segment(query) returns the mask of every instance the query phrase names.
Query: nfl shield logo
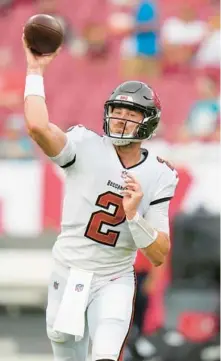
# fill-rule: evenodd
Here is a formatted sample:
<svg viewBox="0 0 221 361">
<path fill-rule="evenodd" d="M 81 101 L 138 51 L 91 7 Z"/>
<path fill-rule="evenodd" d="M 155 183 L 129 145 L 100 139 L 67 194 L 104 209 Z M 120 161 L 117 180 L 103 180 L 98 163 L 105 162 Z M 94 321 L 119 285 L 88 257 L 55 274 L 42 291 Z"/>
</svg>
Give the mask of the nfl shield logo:
<svg viewBox="0 0 221 361">
<path fill-rule="evenodd" d="M 59 283 L 56 281 L 54 281 L 53 286 L 55 290 L 57 290 L 59 286 Z"/>
<path fill-rule="evenodd" d="M 121 176 L 123 179 L 127 178 L 127 171 L 122 171 Z"/>
<path fill-rule="evenodd" d="M 75 291 L 79 292 L 83 291 L 84 287 L 84 285 L 82 284 L 77 284 L 75 287 Z"/>
</svg>

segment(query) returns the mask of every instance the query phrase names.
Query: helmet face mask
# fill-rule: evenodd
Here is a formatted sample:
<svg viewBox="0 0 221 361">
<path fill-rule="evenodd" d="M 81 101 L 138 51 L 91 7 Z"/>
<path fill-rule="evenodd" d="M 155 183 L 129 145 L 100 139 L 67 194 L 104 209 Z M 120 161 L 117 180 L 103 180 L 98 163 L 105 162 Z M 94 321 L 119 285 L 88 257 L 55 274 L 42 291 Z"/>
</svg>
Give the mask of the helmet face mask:
<svg viewBox="0 0 221 361">
<path fill-rule="evenodd" d="M 124 83 L 114 90 L 109 100 L 105 103 L 104 110 L 104 123 L 103 125 L 105 134 L 110 137 L 114 145 L 127 145 L 133 142 L 140 142 L 145 139 L 150 139 L 152 136 L 159 123 L 161 110 L 159 100 L 153 90 L 143 83 L 134 81 Z M 136 111 L 138 111 L 143 114 L 143 119 L 139 122 L 125 118 L 122 119 L 112 115 L 113 109 L 116 108 L 124 108 Z M 111 132 L 111 119 L 123 121 L 124 125 L 121 133 L 115 133 Z M 126 132 L 128 122 L 129 123 L 138 124 L 131 133 Z"/>
</svg>

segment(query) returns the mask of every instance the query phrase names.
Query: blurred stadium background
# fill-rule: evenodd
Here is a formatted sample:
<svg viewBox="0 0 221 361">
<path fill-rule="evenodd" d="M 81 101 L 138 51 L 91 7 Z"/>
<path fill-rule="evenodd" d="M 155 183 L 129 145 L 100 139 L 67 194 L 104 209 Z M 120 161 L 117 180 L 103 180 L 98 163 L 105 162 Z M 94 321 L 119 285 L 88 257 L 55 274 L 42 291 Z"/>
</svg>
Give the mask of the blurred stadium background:
<svg viewBox="0 0 221 361">
<path fill-rule="evenodd" d="M 48 161 L 28 138 L 24 130 L 23 107 L 23 94 L 25 75 L 25 61 L 21 44 L 22 29 L 29 16 L 38 13 L 48 13 L 58 17 L 65 28 L 65 42 L 61 53 L 48 70 L 45 79 L 50 119 L 64 129 L 80 123 L 98 132 L 102 132 L 103 103 L 117 84 L 125 80 L 138 79 L 147 82 L 156 89 L 162 102 L 162 121 L 156 137 L 143 145 L 154 150 L 158 156 L 169 160 L 178 169 L 180 180 L 176 195 L 171 206 L 171 223 L 172 251 L 167 264 L 155 270 L 138 254 L 136 265 L 139 286 L 135 321 L 124 355 L 124 361 L 220 361 L 219 338 L 219 290 L 220 256 L 219 247 L 220 229 L 219 178 L 220 104 L 219 96 L 220 48 L 220 6 L 218 0 L 86 0 L 2 0 L 0 4 L 0 361 L 52 361 L 51 347 L 46 337 L 44 316 L 51 263 L 51 248 L 58 232 L 63 190 L 63 173 Z"/>
</svg>

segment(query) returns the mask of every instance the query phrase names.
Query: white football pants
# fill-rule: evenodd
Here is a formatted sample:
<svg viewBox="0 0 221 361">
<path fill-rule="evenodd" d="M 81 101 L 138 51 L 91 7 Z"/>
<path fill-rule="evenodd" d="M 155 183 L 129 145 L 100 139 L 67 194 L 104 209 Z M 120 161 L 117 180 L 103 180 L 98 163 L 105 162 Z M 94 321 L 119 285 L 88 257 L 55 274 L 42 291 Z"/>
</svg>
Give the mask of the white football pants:
<svg viewBox="0 0 221 361">
<path fill-rule="evenodd" d="M 48 336 L 51 341 L 54 357 L 54 361 L 86 361 L 88 354 L 89 337 L 91 339 L 92 345 L 92 361 L 104 359 L 109 359 L 115 361 L 119 360 L 132 320 L 135 297 L 135 277 L 133 272 L 126 273 L 113 279 L 94 276 L 92 281 L 90 294 L 85 316 L 86 319 L 84 337 L 81 341 L 76 342 L 74 336 L 58 332 L 53 330 L 53 326 L 64 291 L 66 284 L 69 272 L 68 268 L 56 263 L 52 273 L 49 285 L 47 314 L 47 332 Z"/>
</svg>

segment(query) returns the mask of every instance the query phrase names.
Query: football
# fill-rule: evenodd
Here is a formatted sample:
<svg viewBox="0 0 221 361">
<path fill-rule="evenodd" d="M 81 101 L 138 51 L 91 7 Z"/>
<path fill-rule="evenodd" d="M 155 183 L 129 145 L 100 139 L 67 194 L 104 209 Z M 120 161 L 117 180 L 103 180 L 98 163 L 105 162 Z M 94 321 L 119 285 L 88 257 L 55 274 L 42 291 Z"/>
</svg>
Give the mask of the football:
<svg viewBox="0 0 221 361">
<path fill-rule="evenodd" d="M 64 35 L 62 26 L 56 18 L 52 16 L 44 14 L 38 14 L 28 19 L 28 20 L 24 27 L 24 34 L 25 40 L 32 53 L 36 55 L 44 55 L 53 53 L 62 45 Z"/>
</svg>

